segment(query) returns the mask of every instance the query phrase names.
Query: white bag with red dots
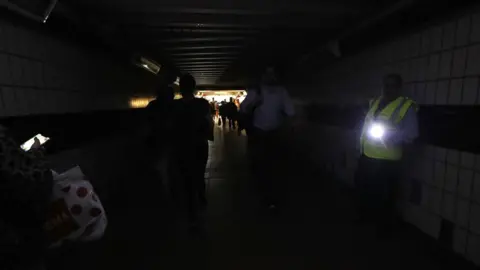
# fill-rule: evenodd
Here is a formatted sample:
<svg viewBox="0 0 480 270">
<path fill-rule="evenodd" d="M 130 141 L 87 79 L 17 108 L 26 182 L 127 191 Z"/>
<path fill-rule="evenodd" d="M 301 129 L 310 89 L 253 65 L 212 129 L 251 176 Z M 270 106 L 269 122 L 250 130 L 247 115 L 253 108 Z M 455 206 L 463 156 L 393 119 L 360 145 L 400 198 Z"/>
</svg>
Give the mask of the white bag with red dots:
<svg viewBox="0 0 480 270">
<path fill-rule="evenodd" d="M 102 237 L 107 226 L 107 218 L 103 207 L 90 182 L 86 178 L 81 170 L 78 166 L 60 174 L 53 172 L 54 180 L 51 208 L 45 224 L 45 229 L 49 238 L 52 247 L 60 246 L 64 240 L 85 242 L 95 240 Z"/>
</svg>

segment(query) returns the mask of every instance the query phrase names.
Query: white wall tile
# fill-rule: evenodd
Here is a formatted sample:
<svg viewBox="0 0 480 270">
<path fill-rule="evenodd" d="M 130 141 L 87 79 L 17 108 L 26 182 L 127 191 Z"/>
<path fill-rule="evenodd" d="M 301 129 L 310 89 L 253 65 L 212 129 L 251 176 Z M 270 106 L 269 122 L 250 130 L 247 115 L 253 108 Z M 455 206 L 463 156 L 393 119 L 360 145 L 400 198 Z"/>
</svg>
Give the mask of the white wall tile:
<svg viewBox="0 0 480 270">
<path fill-rule="evenodd" d="M 444 185 L 445 190 L 449 191 L 450 192 L 455 192 L 457 191 L 458 179 L 458 167 L 454 166 L 456 165 L 447 164 L 446 168 L 445 181 L 445 187 Z"/>
<path fill-rule="evenodd" d="M 44 94 L 45 90 L 39 89 L 30 89 L 29 94 L 30 102 L 29 102 L 35 109 L 35 114 L 45 114 L 46 110 L 47 102 L 47 98 Z"/>
<path fill-rule="evenodd" d="M 29 105 L 33 95 L 44 103 L 51 103 L 55 100 L 67 101 L 60 104 L 66 110 L 71 109 L 77 111 L 81 109 L 88 109 L 92 108 L 92 102 L 80 101 L 72 102 L 75 98 L 53 97 L 49 102 L 46 95 L 42 95 L 35 92 L 31 94 L 34 88 L 38 91 L 46 87 L 53 89 L 76 90 L 87 90 L 91 92 L 108 89 L 115 87 L 116 91 L 106 95 L 105 102 L 98 102 L 112 107 L 110 109 L 119 108 L 126 105 L 116 100 L 116 92 L 127 92 L 131 93 L 138 92 L 140 87 L 149 83 L 139 82 L 139 79 L 144 80 L 146 75 L 136 70 L 114 64 L 100 53 L 87 50 L 71 42 L 65 42 L 51 36 L 44 35 L 43 32 L 29 29 L 28 26 L 18 25 L 14 26 L 0 19 L 0 86 L 10 86 L 2 92 L 6 93 L 7 103 L 5 107 L 5 114 L 14 115 L 27 112 L 25 108 L 30 107 L 31 110 L 44 111 L 38 107 L 33 107 Z M 9 101 L 15 99 L 17 94 L 26 105 L 17 102 L 13 103 Z M 118 88 L 116 78 L 124 78 L 125 82 Z M 55 112 L 60 113 L 64 112 L 61 108 L 50 106 Z M 11 88 L 12 84 L 23 88 Z M 43 67 L 44 65 L 50 66 L 46 71 Z M 91 62 L 96 62 L 93 67 Z M 73 67 L 70 63 L 76 63 Z"/>
<path fill-rule="evenodd" d="M 45 88 L 55 88 L 53 81 L 54 81 L 53 67 L 51 65 L 45 64 L 43 66 L 43 76 L 44 84 Z"/>
<path fill-rule="evenodd" d="M 3 21 L 2 24 L 5 27 L 4 30 L 7 37 L 6 42 L 7 43 L 6 50 L 8 52 L 15 52 L 17 44 L 16 45 L 15 39 L 16 33 L 16 29 L 12 23 L 5 21 Z"/>
<path fill-rule="evenodd" d="M 428 159 L 435 159 L 436 155 L 436 146 L 426 144 L 428 145 L 424 145 L 424 156 Z"/>
<path fill-rule="evenodd" d="M 405 79 L 406 82 L 410 83 L 415 81 L 417 76 L 416 71 L 417 71 L 417 67 L 415 64 L 415 60 L 413 60 L 411 59 L 406 61 L 408 67 Z"/>
<path fill-rule="evenodd" d="M 480 205 L 476 203 L 472 203 L 470 213 L 470 219 L 469 217 L 470 224 L 470 228 L 473 232 L 478 233 L 480 234 Z"/>
<path fill-rule="evenodd" d="M 46 39 L 42 37 L 41 33 L 34 32 L 30 32 L 27 37 L 28 40 L 29 38 L 28 45 L 28 49 L 27 51 L 29 56 L 39 61 L 48 61 L 48 59 L 44 59 L 45 49 L 46 45 L 44 41 Z M 71 61 L 74 62 L 76 61 Z"/>
<path fill-rule="evenodd" d="M 451 193 L 447 192 L 443 192 L 442 207 L 442 216 L 446 219 L 455 222 L 455 216 L 456 200 L 457 200 L 455 195 Z"/>
<path fill-rule="evenodd" d="M 441 213 L 442 192 L 440 189 L 436 188 L 431 188 L 426 185 L 424 185 L 424 189 L 426 194 L 425 204 L 428 209 L 434 213 L 440 215 Z"/>
<path fill-rule="evenodd" d="M 410 73 L 410 77 L 412 81 L 418 81 L 418 73 L 421 68 L 420 63 L 421 59 L 419 58 L 415 58 L 410 61 L 409 69 Z"/>
<path fill-rule="evenodd" d="M 43 64 L 39 62 L 35 62 L 34 64 L 33 62 L 33 67 L 35 70 L 34 86 L 41 88 L 45 87 L 44 80 L 44 75 Z"/>
<path fill-rule="evenodd" d="M 471 34 L 470 38 L 471 42 L 480 42 L 480 13 L 476 13 L 472 15 L 472 27 Z"/>
<path fill-rule="evenodd" d="M 466 74 L 469 75 L 479 75 L 480 73 L 480 44 L 479 44 L 468 47 L 468 57 Z"/>
<path fill-rule="evenodd" d="M 448 102 L 449 105 L 459 105 L 461 102 L 462 95 L 463 79 L 455 79 L 450 81 L 449 93 Z"/>
<path fill-rule="evenodd" d="M 15 35 L 13 37 L 9 37 L 14 40 L 15 40 L 16 44 L 16 52 L 21 55 L 30 57 L 31 55 L 31 51 L 29 51 L 29 46 L 30 48 L 29 42 L 29 38 L 28 36 L 30 31 L 27 30 L 22 27 L 16 27 L 15 31 Z"/>
<path fill-rule="evenodd" d="M 19 85 L 22 83 L 23 76 L 23 72 L 22 59 L 18 57 L 9 55 L 9 61 L 12 79 L 12 84 Z"/>
<path fill-rule="evenodd" d="M 12 116 L 18 114 L 19 110 L 18 109 L 18 104 L 16 100 L 15 89 L 14 89 L 10 87 L 3 87 L 2 90 L 2 94 L 4 101 L 4 103 L 5 115 L 10 116 Z"/>
<path fill-rule="evenodd" d="M 434 171 L 433 185 L 439 188 L 441 188 L 443 189 L 445 182 L 446 166 L 444 162 L 436 161 L 435 160 Z M 480 191 L 479 189 L 479 193 L 480 195 Z M 480 181 L 480 177 L 479 180 Z M 479 183 L 480 186 L 480 182 Z"/>
<path fill-rule="evenodd" d="M 450 78 L 451 74 L 451 70 L 453 58 L 453 53 L 450 49 L 449 51 L 442 52 L 440 57 L 439 76 L 441 78 Z"/>
<path fill-rule="evenodd" d="M 408 172 L 410 177 L 415 179 L 420 180 L 422 179 L 423 161 L 424 159 L 420 156 L 415 156 L 417 157 L 412 157 L 411 161 L 409 161 L 410 163 L 410 168 L 409 166 Z"/>
<path fill-rule="evenodd" d="M 415 224 L 418 210 L 416 209 L 420 208 L 407 202 L 403 207 L 402 211 L 404 220 L 412 224 Z"/>
<path fill-rule="evenodd" d="M 469 224 L 469 218 L 470 204 L 468 200 L 460 199 L 457 200 L 456 219 L 456 223 L 463 228 L 468 228 Z"/>
<path fill-rule="evenodd" d="M 449 85 L 449 81 L 439 81 L 437 85 L 435 101 L 436 104 L 440 105 L 444 105 L 448 104 Z"/>
<path fill-rule="evenodd" d="M 429 184 L 433 184 L 434 180 L 434 161 L 430 159 L 423 159 L 423 160 L 421 168 L 421 179 L 425 182 Z"/>
<path fill-rule="evenodd" d="M 447 159 L 446 159 L 448 163 L 455 164 L 460 164 L 460 152 L 458 150 L 452 149 L 448 149 L 447 152 Z"/>
<path fill-rule="evenodd" d="M 453 56 L 452 76 L 455 77 L 459 77 L 464 76 L 465 72 L 466 66 L 467 49 L 465 48 L 455 49 Z"/>
<path fill-rule="evenodd" d="M 416 83 L 415 86 L 414 95 L 413 97 L 418 104 L 424 104 L 425 102 L 425 96 L 426 84 L 424 83 Z"/>
<path fill-rule="evenodd" d="M 56 109 L 60 106 L 59 101 L 60 96 L 56 93 L 59 91 L 51 91 L 49 90 L 45 92 L 45 94 L 48 98 L 49 102 L 49 106 L 47 108 L 47 113 L 51 114 L 54 113 L 58 113 L 58 109 Z"/>
<path fill-rule="evenodd" d="M 432 50 L 434 51 L 438 51 L 442 49 L 442 38 L 443 30 L 441 26 L 435 26 L 437 27 L 433 27 L 429 30 L 431 31 L 431 36 Z"/>
<path fill-rule="evenodd" d="M 469 168 L 474 168 L 475 164 L 475 158 L 476 158 L 474 154 L 469 152 L 461 152 L 460 157 L 460 163 L 462 167 Z"/>
<path fill-rule="evenodd" d="M 37 91 L 39 90 L 35 89 L 29 88 L 24 90 L 25 102 L 26 106 L 27 106 L 26 110 L 26 114 L 39 114 L 41 111 L 42 103 L 41 105 L 41 100 L 38 99 Z"/>
<path fill-rule="evenodd" d="M 426 79 L 429 80 L 433 80 L 437 79 L 438 75 L 439 66 L 440 60 L 440 54 L 434 54 L 430 56 L 428 62 L 428 67 Z"/>
<path fill-rule="evenodd" d="M 431 34 L 432 33 L 429 28 L 428 30 L 423 31 L 421 41 L 421 53 L 422 55 L 430 53 L 432 51 Z"/>
<path fill-rule="evenodd" d="M 432 105 L 436 103 L 436 89 L 437 83 L 435 82 L 431 82 L 427 83 L 426 91 L 425 104 L 430 105 Z"/>
<path fill-rule="evenodd" d="M 426 80 L 426 75 L 428 67 L 428 57 L 422 57 L 417 60 L 416 64 L 418 64 L 417 75 L 416 80 L 422 82 Z"/>
<path fill-rule="evenodd" d="M 436 147 L 435 159 L 441 161 L 446 161 L 447 157 L 447 149 L 445 148 L 440 147 Z"/>
<path fill-rule="evenodd" d="M 461 197 L 466 198 L 470 198 L 472 190 L 471 190 L 473 186 L 474 171 L 469 169 L 465 169 L 461 168 L 459 173 L 458 188 L 458 192 Z"/>
<path fill-rule="evenodd" d="M 34 73 L 38 71 L 35 68 L 35 63 L 36 62 L 25 59 L 21 59 L 22 69 L 22 80 L 20 84 L 20 85 L 25 86 L 35 86 L 35 82 L 37 75 Z"/>
<path fill-rule="evenodd" d="M 467 230 L 457 227 L 456 227 L 454 231 L 453 240 L 453 248 L 456 253 L 461 254 L 465 254 L 467 249 L 467 234 L 468 234 Z"/>
<path fill-rule="evenodd" d="M 469 41 L 470 33 L 471 19 L 470 14 L 459 19 L 457 23 L 456 38 L 455 46 L 461 46 L 466 45 Z"/>
<path fill-rule="evenodd" d="M 404 37 L 399 40 L 399 52 L 398 52 L 400 60 L 401 59 L 405 59 L 409 57 L 409 39 L 408 37 Z"/>
<path fill-rule="evenodd" d="M 46 114 L 47 108 L 47 106 L 48 102 L 42 102 L 48 98 L 49 97 L 46 97 L 44 93 L 49 91 L 41 89 L 31 89 L 30 93 L 31 101 L 32 99 L 31 104 L 35 104 L 34 105 L 36 109 L 36 114 Z"/>
<path fill-rule="evenodd" d="M 4 106 L 5 102 L 3 96 L 3 90 L 1 85 L 0 87 L 0 117 L 7 117 L 5 109 L 5 104 Z"/>
<path fill-rule="evenodd" d="M 477 99 L 478 83 L 478 77 L 469 77 L 471 78 L 466 78 L 464 79 L 462 95 L 462 104 L 469 105 L 474 105 Z"/>
<path fill-rule="evenodd" d="M 476 172 L 474 175 L 473 192 L 471 196 L 473 200 L 477 202 L 478 203 L 480 203 L 480 173 Z"/>
<path fill-rule="evenodd" d="M 406 61 L 402 61 L 399 65 L 398 70 L 399 68 L 399 73 L 402 77 L 405 82 L 406 82 L 406 78 L 408 73 L 408 62 Z"/>
<path fill-rule="evenodd" d="M 0 53 L 0 85 L 3 84 L 11 84 L 11 76 L 10 67 L 8 59 L 8 56 Z"/>
<path fill-rule="evenodd" d="M 18 110 L 17 116 L 18 115 L 25 115 L 29 114 L 29 103 L 28 105 L 29 99 L 28 94 L 28 89 L 22 88 L 23 87 L 18 87 L 16 88 L 15 89 L 15 93 Z"/>
<path fill-rule="evenodd" d="M 48 110 L 48 107 L 50 103 L 49 96 L 46 94 L 51 91 L 40 89 L 33 89 L 30 93 L 30 95 L 36 108 L 37 108 L 37 114 L 46 114 Z"/>
<path fill-rule="evenodd" d="M 409 45 L 409 57 L 414 57 L 419 55 L 420 53 L 421 38 L 421 34 L 419 33 L 415 33 L 417 34 L 413 34 L 410 38 Z"/>
<path fill-rule="evenodd" d="M 21 34 L 21 29 L 19 29 L 14 25 L 12 24 L 9 28 L 8 38 L 9 48 L 8 47 L 9 52 L 17 54 L 21 54 L 22 48 L 21 50 L 22 44 L 22 42 L 19 42 L 19 38 Z"/>
<path fill-rule="evenodd" d="M 46 114 L 56 113 L 55 109 L 58 105 L 57 104 L 57 98 L 56 91 L 45 90 L 45 91 L 41 94 L 45 96 L 46 104 L 47 104 L 44 109 Z"/>
<path fill-rule="evenodd" d="M 480 155 L 476 154 L 478 155 L 475 155 L 475 169 L 476 171 L 480 171 Z"/>
<path fill-rule="evenodd" d="M 419 215 L 419 222 L 416 224 L 419 228 L 421 230 L 428 235 L 434 238 L 434 239 L 438 239 L 439 234 L 441 225 L 441 217 L 437 215 L 428 212 L 422 209 L 421 208 Z"/>
<path fill-rule="evenodd" d="M 7 51 L 8 49 L 8 41 L 7 30 L 6 28 L 8 27 L 5 23 L 1 22 L 0 23 L 0 51 Z"/>
<path fill-rule="evenodd" d="M 453 48 L 455 41 L 456 21 L 446 23 L 443 27 L 443 34 L 442 45 L 443 49 Z"/>
<path fill-rule="evenodd" d="M 406 96 L 411 97 L 409 98 L 414 98 L 415 94 L 415 85 L 412 83 L 408 83 L 404 85 L 404 89 L 403 90 Z"/>
<path fill-rule="evenodd" d="M 468 47 L 468 58 L 466 72 L 467 75 L 480 75 L 480 44 L 479 44 Z"/>
</svg>

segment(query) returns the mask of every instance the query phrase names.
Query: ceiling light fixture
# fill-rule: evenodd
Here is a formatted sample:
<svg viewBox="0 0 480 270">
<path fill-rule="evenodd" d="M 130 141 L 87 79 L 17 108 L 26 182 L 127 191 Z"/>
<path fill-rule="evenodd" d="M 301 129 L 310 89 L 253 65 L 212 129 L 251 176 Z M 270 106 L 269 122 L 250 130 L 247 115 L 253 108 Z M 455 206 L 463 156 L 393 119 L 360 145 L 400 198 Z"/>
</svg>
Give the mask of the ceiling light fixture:
<svg viewBox="0 0 480 270">
<path fill-rule="evenodd" d="M 0 0 L 0 6 L 5 6 L 10 10 L 30 19 L 40 22 L 46 23 L 50 15 L 57 4 L 58 0 L 45 0 L 29 1 L 7 0 Z"/>
<path fill-rule="evenodd" d="M 155 60 L 148 59 L 144 57 L 135 56 L 133 60 L 133 62 L 135 65 L 140 67 L 156 75 L 160 71 L 161 67 L 162 66 L 154 61 Z"/>
</svg>

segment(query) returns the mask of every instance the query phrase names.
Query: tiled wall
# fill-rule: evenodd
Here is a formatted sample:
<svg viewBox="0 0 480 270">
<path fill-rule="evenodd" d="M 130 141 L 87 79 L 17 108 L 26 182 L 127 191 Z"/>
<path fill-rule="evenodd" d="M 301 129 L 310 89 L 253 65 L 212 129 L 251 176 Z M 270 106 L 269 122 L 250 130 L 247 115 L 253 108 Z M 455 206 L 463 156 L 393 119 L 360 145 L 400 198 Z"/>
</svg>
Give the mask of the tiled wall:
<svg viewBox="0 0 480 270">
<path fill-rule="evenodd" d="M 128 55 L 116 63 L 107 57 L 101 52 L 89 50 L 73 43 L 50 35 L 46 26 L 35 30 L 4 18 L 0 18 L 0 117 L 30 114 L 38 114 L 76 112 L 89 110 L 116 109 L 129 108 L 128 98 L 136 91 L 145 90 L 152 76 L 132 67 L 128 67 Z"/>
<path fill-rule="evenodd" d="M 317 99 L 324 102 L 347 103 L 365 103 L 380 92 L 382 76 L 387 73 L 396 72 L 402 75 L 406 83 L 407 94 L 423 105 L 474 105 L 480 103 L 479 85 L 480 67 L 480 13 L 472 11 L 458 18 L 427 27 L 415 32 L 363 52 L 353 57 L 347 57 L 321 72 L 316 77 L 319 84 L 309 86 L 308 93 L 318 92 Z M 418 154 L 405 171 L 399 205 L 405 219 L 432 237 L 451 244 L 451 249 L 480 266 L 480 155 L 429 145 L 420 145 L 417 150 Z M 338 128 L 311 125 L 310 130 L 305 131 L 312 149 L 312 158 L 323 165 L 332 167 L 336 175 L 346 183 L 352 185 L 359 153 L 356 147 L 359 135 L 354 132 Z M 449 235 L 448 228 L 453 228 L 451 239 L 439 239 Z"/>
</svg>

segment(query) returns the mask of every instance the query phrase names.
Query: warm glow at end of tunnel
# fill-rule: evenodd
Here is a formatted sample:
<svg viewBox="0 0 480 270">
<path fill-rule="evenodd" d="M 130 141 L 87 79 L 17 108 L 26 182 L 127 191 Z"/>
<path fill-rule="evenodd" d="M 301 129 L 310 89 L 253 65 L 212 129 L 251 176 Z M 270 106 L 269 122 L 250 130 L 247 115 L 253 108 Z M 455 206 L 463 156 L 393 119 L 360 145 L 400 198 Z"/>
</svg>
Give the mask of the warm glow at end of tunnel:
<svg viewBox="0 0 480 270">
<path fill-rule="evenodd" d="M 217 102 L 228 101 L 232 98 L 237 100 L 241 103 L 244 99 L 247 93 L 243 90 L 225 90 L 221 91 L 205 90 L 197 91 L 195 96 L 198 98 L 203 98 L 209 101 L 215 100 Z M 155 99 L 155 97 L 134 97 L 129 99 L 129 104 L 130 108 L 144 108 L 148 106 L 149 102 Z M 182 95 L 179 93 L 175 93 L 174 99 L 181 99 Z"/>
<path fill-rule="evenodd" d="M 150 101 L 154 100 L 156 98 L 150 97 L 146 98 L 131 98 L 129 103 L 131 109 L 132 108 L 146 108 Z"/>
</svg>

